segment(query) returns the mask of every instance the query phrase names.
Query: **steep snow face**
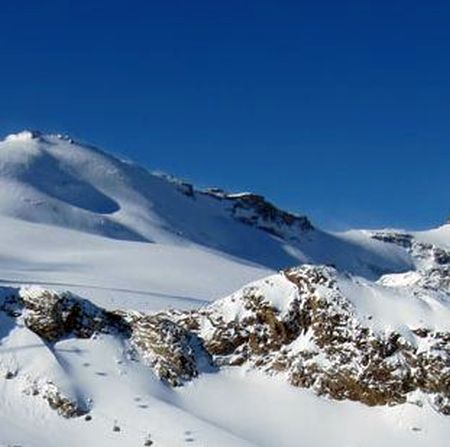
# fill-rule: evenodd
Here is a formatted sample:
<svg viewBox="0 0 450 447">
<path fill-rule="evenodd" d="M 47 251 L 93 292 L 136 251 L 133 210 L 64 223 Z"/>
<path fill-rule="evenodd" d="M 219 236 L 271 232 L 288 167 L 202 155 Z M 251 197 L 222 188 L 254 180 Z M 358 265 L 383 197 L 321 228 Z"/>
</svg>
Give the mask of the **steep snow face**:
<svg viewBox="0 0 450 447">
<path fill-rule="evenodd" d="M 80 144 L 67 137 L 56 135 L 45 135 L 35 132 L 24 132 L 7 137 L 0 145 L 0 215 L 38 223 L 51 225 L 119 240 L 153 243 L 166 246 L 200 246 L 241 260 L 258 264 L 271 269 L 278 269 L 304 262 L 330 263 L 363 276 L 376 277 L 383 273 L 405 271 L 411 267 L 411 258 L 393 245 L 380 244 L 364 233 L 332 234 L 315 229 L 307 218 L 280 210 L 260 196 L 248 193 L 228 194 L 218 190 L 198 191 L 191 185 L 153 174 L 138 166 L 120 160 L 93 147 Z"/>
</svg>

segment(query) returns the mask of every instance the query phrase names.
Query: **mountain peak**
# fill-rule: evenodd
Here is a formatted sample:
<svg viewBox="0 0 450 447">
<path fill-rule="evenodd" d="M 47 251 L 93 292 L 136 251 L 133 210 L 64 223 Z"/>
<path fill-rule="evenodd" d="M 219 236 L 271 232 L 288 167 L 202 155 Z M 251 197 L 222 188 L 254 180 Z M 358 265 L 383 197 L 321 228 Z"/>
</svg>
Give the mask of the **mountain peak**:
<svg viewBox="0 0 450 447">
<path fill-rule="evenodd" d="M 3 141 L 6 142 L 10 142 L 23 143 L 35 140 L 39 142 L 48 142 L 52 140 L 58 140 L 65 141 L 70 143 L 74 143 L 75 141 L 70 135 L 57 133 L 56 134 L 50 133 L 46 133 L 39 130 L 34 130 L 26 129 L 19 132 L 10 134 L 5 137 Z"/>
<path fill-rule="evenodd" d="M 42 138 L 43 134 L 43 133 L 37 130 L 24 130 L 17 133 L 15 133 L 7 135 L 4 141 L 11 142 L 24 142 L 36 139 L 38 139 Z"/>
</svg>

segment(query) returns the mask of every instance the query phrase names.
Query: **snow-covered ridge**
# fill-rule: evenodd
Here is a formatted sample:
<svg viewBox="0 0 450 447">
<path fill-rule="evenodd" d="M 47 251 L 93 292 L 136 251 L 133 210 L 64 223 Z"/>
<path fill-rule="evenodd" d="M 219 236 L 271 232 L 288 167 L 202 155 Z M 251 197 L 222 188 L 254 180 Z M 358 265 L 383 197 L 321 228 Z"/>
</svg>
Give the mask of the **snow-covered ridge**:
<svg viewBox="0 0 450 447">
<path fill-rule="evenodd" d="M 183 232 L 179 222 L 167 213 L 176 212 L 178 207 L 196 209 L 186 197 L 201 201 L 195 206 L 203 208 L 203 214 L 223 214 L 244 223 L 276 234 L 280 237 L 301 237 L 301 232 L 313 228 L 306 218 L 279 210 L 260 196 L 252 194 L 220 194 L 215 190 L 200 191 L 190 185 L 166 176 L 157 175 L 107 154 L 94 147 L 79 143 L 67 136 L 46 134 L 35 131 L 24 131 L 7 137 L 0 144 L 0 180 L 21 200 L 17 203 L 3 201 L 0 212 L 36 221 L 42 221 L 102 234 L 110 237 L 138 239 L 153 241 L 157 236 L 150 224 L 159 224 L 163 232 L 166 227 L 173 232 Z M 228 204 L 220 205 L 207 198 L 223 199 Z M 133 223 L 131 217 L 141 220 Z M 158 217 L 154 211 L 160 211 Z M 27 211 L 22 208 L 32 208 Z"/>
<path fill-rule="evenodd" d="M 410 255 L 392 245 L 381 244 L 363 232 L 336 234 L 325 232 L 313 226 L 307 217 L 279 209 L 260 195 L 251 193 L 230 194 L 217 189 L 199 190 L 192 185 L 160 175 L 153 174 L 148 170 L 117 158 L 92 146 L 79 143 L 67 136 L 25 131 L 8 137 L 0 143 L 0 216 L 87 233 L 122 241 L 153 243 L 159 247 L 190 247 L 196 251 L 212 250 L 222 257 L 232 257 L 244 263 L 250 262 L 266 268 L 276 270 L 305 262 L 333 264 L 340 269 L 374 278 L 386 273 L 407 271 L 412 265 Z"/>
<path fill-rule="evenodd" d="M 158 174 L 163 178 L 174 184 L 183 194 L 195 200 L 203 196 L 212 197 L 222 202 L 229 211 L 230 215 L 239 221 L 243 223 L 271 233 L 283 239 L 290 240 L 301 240 L 306 232 L 314 229 L 314 228 L 308 217 L 280 209 L 261 195 L 250 192 L 230 193 L 218 188 L 211 188 L 201 189 L 197 188 L 192 184 L 165 174 Z"/>
</svg>

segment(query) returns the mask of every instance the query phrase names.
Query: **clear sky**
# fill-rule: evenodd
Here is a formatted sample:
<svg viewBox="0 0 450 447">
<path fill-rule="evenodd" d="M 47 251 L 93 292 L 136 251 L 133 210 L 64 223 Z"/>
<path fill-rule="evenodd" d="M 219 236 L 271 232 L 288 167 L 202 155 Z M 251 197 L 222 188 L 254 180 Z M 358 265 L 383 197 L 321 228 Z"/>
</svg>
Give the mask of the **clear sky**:
<svg viewBox="0 0 450 447">
<path fill-rule="evenodd" d="M 88 0 L 4 0 L 0 2 L 0 131 L 1 135 L 28 128 L 67 133 L 153 168 L 171 173 L 204 186 L 219 186 L 233 190 L 251 190 L 263 194 L 285 208 L 310 215 L 313 221 L 328 228 L 395 226 L 421 228 L 442 223 L 450 213 L 450 2 L 446 0 L 355 0 L 351 1 L 213 0 L 108 1 Z"/>
</svg>

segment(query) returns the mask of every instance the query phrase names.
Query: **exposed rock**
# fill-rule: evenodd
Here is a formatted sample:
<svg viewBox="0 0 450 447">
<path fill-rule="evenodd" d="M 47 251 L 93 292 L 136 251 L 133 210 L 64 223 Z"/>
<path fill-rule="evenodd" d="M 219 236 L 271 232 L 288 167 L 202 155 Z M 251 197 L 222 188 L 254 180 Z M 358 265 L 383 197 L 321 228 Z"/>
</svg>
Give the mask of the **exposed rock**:
<svg viewBox="0 0 450 447">
<path fill-rule="evenodd" d="M 38 288 L 22 289 L 20 296 L 24 309 L 23 319 L 27 327 L 45 340 L 51 342 L 57 341 L 65 336 L 72 335 L 78 338 L 89 338 L 96 332 L 112 330 L 112 328 L 119 329 L 125 328 L 114 314 L 106 311 L 94 305 L 87 300 L 83 300 L 68 293 L 59 293 Z"/>
<path fill-rule="evenodd" d="M 298 215 L 281 210 L 265 199 L 263 196 L 250 193 L 229 194 L 219 190 L 209 190 L 205 193 L 224 201 L 229 205 L 231 215 L 237 220 L 245 224 L 256 227 L 263 230 L 285 239 L 301 239 L 305 232 L 315 229 L 307 217 Z"/>
<path fill-rule="evenodd" d="M 192 184 L 185 182 L 179 182 L 177 185 L 178 190 L 188 197 L 195 197 L 195 192 L 194 187 Z"/>
<path fill-rule="evenodd" d="M 152 368 L 156 375 L 173 386 L 179 386 L 185 381 L 197 376 L 199 372 L 200 357 L 209 357 L 196 336 L 167 318 L 163 314 L 151 315 L 146 315 L 135 313 L 128 313 L 123 315 L 131 329 L 131 341 L 148 365 Z"/>
<path fill-rule="evenodd" d="M 33 381 L 23 390 L 26 394 L 34 396 L 40 396 L 47 401 L 50 407 L 60 415 L 66 418 L 72 418 L 86 415 L 89 411 L 78 402 L 65 396 L 57 386 L 51 381 Z"/>
<path fill-rule="evenodd" d="M 450 264 L 450 251 L 444 249 L 433 244 L 426 243 L 416 240 L 412 234 L 397 232 L 380 231 L 372 233 L 372 238 L 383 242 L 395 244 L 406 249 L 418 263 L 428 262 L 433 265 L 445 265 Z"/>
<path fill-rule="evenodd" d="M 234 219 L 247 225 L 255 227 L 286 240 L 301 240 L 305 232 L 315 230 L 309 219 L 305 216 L 287 212 L 278 208 L 270 202 L 263 196 L 256 194 L 247 192 L 241 193 L 229 193 L 220 188 L 208 188 L 203 190 L 197 189 L 192 184 L 165 174 L 159 173 L 158 175 L 176 186 L 181 193 L 193 199 L 200 195 L 211 197 L 223 202 L 224 205 Z"/>
<path fill-rule="evenodd" d="M 427 289 L 437 291 L 441 291 L 445 293 L 450 294 L 450 264 L 445 266 L 440 266 L 428 269 L 425 274 L 423 274 L 417 283 L 417 286 Z"/>
<path fill-rule="evenodd" d="M 43 397 L 47 400 L 49 404 L 52 409 L 57 411 L 59 415 L 60 415 L 66 418 L 70 418 L 82 416 L 86 414 L 88 411 L 80 407 L 78 403 L 65 397 L 61 395 L 61 393 L 56 390 L 53 392 L 47 392 Z"/>
<path fill-rule="evenodd" d="M 23 319 L 28 328 L 51 344 L 65 337 L 90 337 L 99 331 L 121 336 L 130 351 L 149 365 L 156 375 L 174 387 L 194 378 L 207 367 L 227 365 L 258 369 L 272 375 L 282 374 L 292 385 L 312 389 L 318 394 L 341 400 L 346 399 L 358 401 L 368 405 L 393 405 L 405 402 L 412 391 L 419 391 L 425 394 L 436 410 L 444 414 L 450 414 L 450 332 L 437 331 L 425 326 L 407 328 L 408 336 L 391 329 L 376 330 L 372 323 L 372 315 L 363 316 L 341 289 L 342 281 L 357 281 L 349 275 L 339 274 L 333 267 L 305 265 L 255 283 L 228 297 L 203 308 L 191 311 L 170 311 L 149 315 L 128 311 L 108 312 L 70 294 L 60 294 L 40 289 L 26 289 L 4 300 L 0 309 L 12 316 Z M 450 299 L 450 265 L 440 265 L 414 273 L 414 283 L 405 289 L 412 299 L 417 296 L 431 294 L 441 301 Z M 81 415 L 84 410 L 50 386 L 44 394 L 50 406 L 66 417 Z"/>
<path fill-rule="evenodd" d="M 26 326 L 32 331 L 48 342 L 54 343 L 65 337 L 88 338 L 99 332 L 117 334 L 129 341 L 130 349 L 138 352 L 159 378 L 163 379 L 173 386 L 181 385 L 185 381 L 197 376 L 201 365 L 212 363 L 209 355 L 196 335 L 173 322 L 162 314 L 146 315 L 135 312 L 127 312 L 121 311 L 109 312 L 69 293 L 59 293 L 39 288 L 21 289 L 18 296 L 9 298 L 3 308 L 14 309 L 16 317 L 21 315 Z"/>
<path fill-rule="evenodd" d="M 400 246 L 404 248 L 411 248 L 413 241 L 413 237 L 411 234 L 396 232 L 388 232 L 380 231 L 372 234 L 372 238 L 378 240 L 388 243 L 392 243 Z"/>
<path fill-rule="evenodd" d="M 326 395 L 338 400 L 347 399 L 360 401 L 368 405 L 391 405 L 405 402 L 409 392 L 420 390 L 431 395 L 436 409 L 444 414 L 448 414 L 450 393 L 450 333 L 432 332 L 425 328 L 415 328 L 415 333 L 429 343 L 429 349 L 423 352 L 395 331 L 376 332 L 361 321 L 352 304 L 341 292 L 335 279 L 335 270 L 330 267 L 306 266 L 285 271 L 285 278 L 296 286 L 296 293 L 286 287 L 286 308 L 278 309 L 264 293 L 263 289 L 256 287 L 248 287 L 240 294 L 227 298 L 220 305 L 214 304 L 197 312 L 191 312 L 186 316 L 176 315 L 176 322 L 190 328 L 203 339 L 205 346 L 219 365 L 240 365 L 245 363 L 249 367 L 261 369 L 270 374 L 284 373 L 291 384 L 312 389 L 320 395 Z M 232 308 L 239 309 L 233 318 L 229 316 Z M 197 320 L 197 325 L 192 325 L 192 319 Z"/>
</svg>

